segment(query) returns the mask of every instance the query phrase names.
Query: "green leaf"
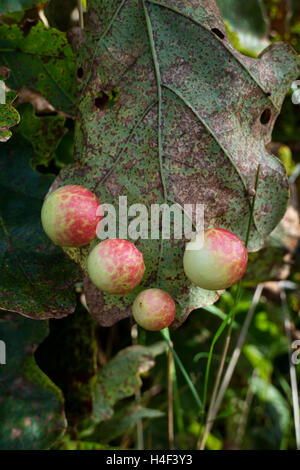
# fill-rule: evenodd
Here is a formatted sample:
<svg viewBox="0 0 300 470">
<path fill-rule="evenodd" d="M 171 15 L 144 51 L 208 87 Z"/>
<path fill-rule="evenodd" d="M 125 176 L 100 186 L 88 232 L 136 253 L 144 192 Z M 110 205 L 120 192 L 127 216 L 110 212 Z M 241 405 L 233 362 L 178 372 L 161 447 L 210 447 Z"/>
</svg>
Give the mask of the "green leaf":
<svg viewBox="0 0 300 470">
<path fill-rule="evenodd" d="M 261 282 L 280 280 L 282 273 L 284 273 L 286 269 L 286 265 L 284 261 L 284 258 L 287 253 L 287 251 L 283 244 L 278 245 L 278 239 L 271 237 L 267 240 L 265 247 L 258 252 L 253 253 L 249 253 L 247 269 L 243 281 L 246 286 L 255 286 Z"/>
<path fill-rule="evenodd" d="M 12 105 L 8 104 L 0 104 L 0 142 L 5 142 L 10 138 L 12 134 L 10 130 L 10 127 L 12 127 L 18 124 L 20 120 L 20 116 L 18 112 Z"/>
<path fill-rule="evenodd" d="M 0 7 L 0 15 L 5 14 L 3 15 L 8 14 L 14 12 L 21 11 L 27 9 L 29 9 L 42 4 L 45 3 L 45 0 L 1 0 Z"/>
<path fill-rule="evenodd" d="M 37 89 L 54 107 L 67 113 L 72 114 L 74 110 L 76 77 L 75 72 L 75 62 L 72 50 L 67 41 L 66 34 L 53 28 L 47 28 L 40 23 L 32 27 L 27 35 L 15 24 L 11 25 L 2 24 L 0 27 L 0 65 L 8 67 L 11 71 L 7 83 L 10 88 L 17 89 L 23 86 L 28 86 Z"/>
<path fill-rule="evenodd" d="M 270 43 L 267 37 L 269 26 L 269 21 L 262 0 L 249 0 L 245 1 L 235 0 L 217 0 L 217 3 L 224 20 L 229 27 L 229 32 L 233 31 L 237 35 L 239 43 L 238 50 L 248 55 L 256 56 L 264 50 Z"/>
<path fill-rule="evenodd" d="M 98 443 L 98 442 L 85 441 L 75 440 L 70 439 L 68 436 L 65 436 L 62 441 L 59 442 L 55 444 L 54 449 L 55 450 L 110 450 L 120 450 L 120 448 L 116 447 L 112 447 L 108 445 Z"/>
<path fill-rule="evenodd" d="M 7 143 L 0 146 L 0 261 L 1 265 L 0 278 L 0 308 L 20 313 L 26 316 L 39 319 L 54 317 L 58 318 L 73 312 L 76 304 L 76 298 L 73 286 L 79 275 L 77 266 L 65 257 L 60 249 L 54 246 L 43 232 L 40 217 L 40 213 L 44 196 L 50 184 L 53 180 L 53 176 L 40 174 L 32 170 L 29 163 L 33 156 L 32 146 L 17 134 Z"/>
<path fill-rule="evenodd" d="M 33 107 L 29 104 L 24 104 L 17 109 L 21 114 L 21 121 L 17 131 L 33 145 L 34 155 L 32 165 L 34 167 L 41 165 L 48 166 L 49 163 L 54 156 L 56 150 L 60 142 L 66 131 L 64 126 L 65 122 L 65 117 L 60 115 L 50 116 L 36 116 Z"/>
<path fill-rule="evenodd" d="M 62 168 L 67 165 L 74 163 L 74 131 L 69 129 L 67 133 L 65 134 L 60 142 L 60 143 L 56 150 L 55 155 L 55 163 L 57 167 Z"/>
<path fill-rule="evenodd" d="M 206 448 L 209 450 L 221 450 L 223 445 L 222 440 L 211 433 L 209 433 L 207 437 Z M 204 426 L 200 424 L 198 420 L 193 420 L 195 421 L 192 421 L 188 428 L 189 433 L 196 437 L 195 438 L 199 439 L 199 436 L 203 434 L 204 430 Z"/>
<path fill-rule="evenodd" d="M 74 313 L 58 321 L 50 321 L 50 334 L 40 346 L 37 352 L 36 358 L 39 365 L 45 372 L 61 389 L 65 398 L 65 409 L 68 422 L 71 428 L 78 426 L 82 421 L 90 418 L 93 409 L 94 395 L 94 390 L 97 374 L 97 352 L 96 323 L 83 306 L 79 302 Z"/>
<path fill-rule="evenodd" d="M 99 424 L 91 435 L 89 435 L 87 439 L 97 442 L 108 443 L 132 430 L 139 419 L 152 419 L 164 417 L 166 414 L 158 410 L 146 408 L 136 405 L 134 406 L 127 407 L 116 413 L 112 418 L 105 422 Z"/>
<path fill-rule="evenodd" d="M 259 252 L 249 253 L 247 269 L 243 281 L 246 286 L 256 286 L 258 283 L 275 280 L 281 280 L 287 278 L 289 274 L 292 254 L 296 252 L 297 245 L 300 234 L 300 221 L 299 214 L 295 207 L 296 202 L 292 196 L 285 215 L 279 224 L 266 240 L 265 245 Z"/>
<path fill-rule="evenodd" d="M 265 144 L 270 140 L 273 126 L 286 93 L 299 72 L 299 62 L 293 50 L 286 44 L 273 45 L 257 60 L 243 56 L 232 47 L 214 1 L 178 1 L 157 2 L 153 0 L 125 2 L 91 0 L 89 11 L 92 18 L 101 18 L 100 22 L 91 21 L 91 31 L 86 42 L 81 48 L 78 60 L 84 70 L 75 140 L 76 165 L 61 171 L 58 184 L 83 184 L 96 193 L 100 201 L 113 204 L 118 211 L 118 196 L 127 196 L 128 207 L 136 203 L 144 204 L 149 211 L 153 203 L 204 204 L 206 226 L 219 226 L 230 230 L 245 241 L 250 209 L 248 190 L 254 187 L 258 164 L 261 169 L 249 246 L 250 250 L 258 250 L 263 244 L 263 240 L 275 227 L 285 212 L 288 198 L 288 183 L 283 165 L 265 149 Z M 129 295 L 119 297 L 103 294 L 87 280 L 85 286 L 87 303 L 92 314 L 104 326 L 130 314 L 133 300 L 139 291 L 146 287 L 159 287 L 170 293 L 177 302 L 176 327 L 182 322 L 192 310 L 217 301 L 218 293 L 202 290 L 191 285 L 184 274 L 182 267 L 184 244 L 182 240 L 149 240 L 138 240 L 137 245 L 143 254 L 147 268 L 142 284 Z M 66 251 L 84 268 L 89 248 Z M 120 98 L 112 104 L 113 89 Z"/>
<path fill-rule="evenodd" d="M 290 419 L 290 412 L 288 403 L 276 387 L 273 385 L 265 382 L 262 378 L 255 376 L 251 378 L 250 383 L 251 390 L 258 396 L 261 401 L 268 403 L 275 409 L 277 416 L 277 420 L 279 420 L 280 427 L 283 433 L 289 429 Z"/>
<path fill-rule="evenodd" d="M 225 319 L 227 315 L 220 309 L 214 305 L 210 305 L 202 308 L 204 310 L 218 317 L 222 320 L 224 320 Z M 238 326 L 239 325 L 235 322 L 233 322 L 233 328 L 237 328 Z"/>
<path fill-rule="evenodd" d="M 6 364 L 0 366 L 0 419 L 1 423 L 0 434 L 0 448 L 5 450 L 40 449 L 48 449 L 56 440 L 60 439 L 66 428 L 66 422 L 63 409 L 63 397 L 61 392 L 38 367 L 33 355 L 37 346 L 48 335 L 48 323 L 30 320 L 12 313 L 0 313 L 0 337 L 6 346 Z"/>
<path fill-rule="evenodd" d="M 271 361 L 262 354 L 258 348 L 254 345 L 247 344 L 243 348 L 243 352 L 251 364 L 253 368 L 257 371 L 261 379 L 262 379 L 266 382 L 269 382 L 272 374 L 273 368 Z"/>
<path fill-rule="evenodd" d="M 142 382 L 139 375 L 148 371 L 154 364 L 154 357 L 166 350 L 165 342 L 161 342 L 149 347 L 137 346 L 132 346 L 122 350 L 101 369 L 99 371 L 95 391 L 95 399 L 93 415 L 93 419 L 98 422 L 109 419 L 113 414 L 113 407 L 116 402 L 126 397 L 132 396 L 135 392 L 141 386 Z"/>
<path fill-rule="evenodd" d="M 10 90 L 6 92 L 6 102 L 7 104 L 11 104 L 16 100 L 17 96 L 18 96 L 16 91 L 12 90 Z"/>
</svg>

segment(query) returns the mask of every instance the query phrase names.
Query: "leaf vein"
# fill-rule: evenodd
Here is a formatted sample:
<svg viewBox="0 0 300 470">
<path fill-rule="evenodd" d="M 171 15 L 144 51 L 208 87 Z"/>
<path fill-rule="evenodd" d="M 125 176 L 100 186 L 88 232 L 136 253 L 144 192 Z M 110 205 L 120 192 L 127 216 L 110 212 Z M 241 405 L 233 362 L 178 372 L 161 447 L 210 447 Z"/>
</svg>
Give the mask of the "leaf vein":
<svg viewBox="0 0 300 470">
<path fill-rule="evenodd" d="M 227 45 L 225 41 L 217 37 L 212 31 L 209 27 L 207 27 L 195 19 L 175 8 L 156 0 L 144 0 L 147 2 L 154 5 L 167 9 L 172 12 L 181 16 L 199 26 L 209 32 L 216 40 L 220 42 L 223 46 L 231 55 L 242 67 L 264 94 L 271 103 L 275 110 L 279 113 L 280 111 L 274 102 L 272 98 L 262 86 L 260 82 L 258 82 L 256 78 L 250 71 L 242 61 L 233 53 L 232 48 Z"/>
</svg>

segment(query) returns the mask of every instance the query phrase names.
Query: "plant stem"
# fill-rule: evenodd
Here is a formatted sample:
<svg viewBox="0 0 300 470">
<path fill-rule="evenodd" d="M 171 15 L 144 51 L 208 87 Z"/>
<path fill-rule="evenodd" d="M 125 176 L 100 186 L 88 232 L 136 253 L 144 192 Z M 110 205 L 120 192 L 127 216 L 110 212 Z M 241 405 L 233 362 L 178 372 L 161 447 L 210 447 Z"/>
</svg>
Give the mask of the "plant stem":
<svg viewBox="0 0 300 470">
<path fill-rule="evenodd" d="M 137 421 L 137 449 L 139 450 L 143 450 L 144 448 L 143 424 L 143 423 L 141 418 L 140 417 Z M 137 345 L 138 343 L 138 329 L 137 325 L 132 325 L 131 328 L 132 345 Z M 135 393 L 135 398 L 138 404 L 140 404 L 141 398 L 141 392 L 140 388 L 138 388 Z"/>
<path fill-rule="evenodd" d="M 206 431 L 206 439 L 213 425 L 215 419 L 219 410 L 220 406 L 230 382 L 235 369 L 237 363 L 240 356 L 242 347 L 245 341 L 249 326 L 253 317 L 256 308 L 261 296 L 263 288 L 263 284 L 259 284 L 257 287 L 253 297 L 251 305 L 242 328 L 235 348 L 231 359 L 229 363 L 218 393 L 216 398 L 215 403 L 208 418 L 208 425 Z M 204 440 L 204 434 L 202 440 L 200 446 Z"/>
<path fill-rule="evenodd" d="M 172 391 L 168 394 L 168 402 L 169 414 L 168 413 L 169 420 L 169 446 L 172 450 L 174 447 L 174 427 L 173 404 L 174 406 L 177 425 L 179 436 L 180 442 L 184 431 L 184 427 L 182 411 L 179 394 L 178 387 L 176 369 L 172 352 L 169 348 L 168 353 L 168 389 Z M 165 331 L 171 343 L 170 334 L 168 328 Z M 172 400 L 170 399 L 172 395 Z M 183 447 L 181 443 L 181 448 Z"/>
<path fill-rule="evenodd" d="M 228 334 L 225 341 L 225 345 L 223 353 L 221 359 L 216 379 L 214 386 L 207 417 L 207 422 L 210 422 L 210 418 L 211 414 L 215 401 L 218 389 L 221 379 L 223 371 L 225 361 L 226 361 L 227 354 L 230 342 L 230 337 Z M 206 426 L 205 428 L 202 440 L 200 444 L 199 450 L 203 450 L 204 448 L 208 433 L 208 430 Z"/>
<path fill-rule="evenodd" d="M 171 350 L 169 349 L 167 354 L 168 356 L 168 434 L 169 448 L 170 450 L 174 449 L 174 423 L 173 400 L 173 355 Z"/>
<path fill-rule="evenodd" d="M 250 386 L 247 391 L 247 392 L 244 404 L 245 404 L 245 408 L 244 412 L 243 412 L 239 423 L 238 426 L 236 434 L 236 440 L 237 444 L 240 448 L 243 442 L 244 437 L 247 425 L 249 415 L 254 396 L 254 393 Z M 255 378 L 257 374 L 255 368 L 252 374 L 252 378 Z"/>
<path fill-rule="evenodd" d="M 82 2 L 81 0 L 77 0 L 78 9 L 79 13 L 79 24 L 81 29 L 84 29 L 84 25 L 83 12 L 83 7 Z"/>
<path fill-rule="evenodd" d="M 208 380 L 209 376 L 211 363 L 213 355 L 214 346 L 224 330 L 227 324 L 229 323 L 230 319 L 233 314 L 234 310 L 232 308 L 232 310 L 229 314 L 223 321 L 217 331 L 215 335 L 211 344 L 208 359 L 206 368 L 204 384 L 203 401 L 203 409 L 205 409 L 206 404 L 207 400 Z"/>
<path fill-rule="evenodd" d="M 183 449 L 183 446 L 182 437 L 184 434 L 184 426 L 183 415 L 180 398 L 177 380 L 177 375 L 174 360 L 173 362 L 173 379 L 174 399 L 174 403 L 176 422 L 178 430 L 179 436 L 180 448 Z"/>
<path fill-rule="evenodd" d="M 167 329 L 165 329 L 160 331 L 161 334 L 163 338 L 167 343 L 170 350 L 172 351 L 174 359 L 182 373 L 190 389 L 197 404 L 199 408 L 199 410 L 202 414 L 202 407 L 203 409 L 202 403 L 197 391 L 188 374 L 185 368 L 173 347 L 170 340 L 169 331 Z M 166 330 L 169 332 L 166 334 Z"/>
<path fill-rule="evenodd" d="M 300 423 L 299 402 L 299 398 L 298 391 L 296 370 L 295 365 L 292 360 L 291 354 L 292 346 L 291 323 L 287 303 L 285 290 L 281 286 L 280 294 L 283 312 L 284 314 L 284 324 L 287 338 L 288 342 L 289 354 L 289 358 L 290 380 L 291 384 L 293 405 L 294 421 L 296 440 L 297 450 L 300 450 Z"/>
</svg>

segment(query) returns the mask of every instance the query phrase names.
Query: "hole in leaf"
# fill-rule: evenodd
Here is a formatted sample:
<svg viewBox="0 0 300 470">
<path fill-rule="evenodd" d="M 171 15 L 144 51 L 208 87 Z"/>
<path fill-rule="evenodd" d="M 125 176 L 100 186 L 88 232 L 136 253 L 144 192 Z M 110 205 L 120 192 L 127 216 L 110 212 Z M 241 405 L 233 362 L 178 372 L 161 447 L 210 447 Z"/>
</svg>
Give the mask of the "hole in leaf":
<svg viewBox="0 0 300 470">
<path fill-rule="evenodd" d="M 266 95 L 270 97 L 272 95 L 271 92 L 267 92 Z"/>
<path fill-rule="evenodd" d="M 79 67 L 77 71 L 77 76 L 78 78 L 82 78 L 84 74 L 84 71 L 82 67 Z"/>
<path fill-rule="evenodd" d="M 95 106 L 100 109 L 101 109 L 105 108 L 109 100 L 109 98 L 107 94 L 103 92 L 95 99 Z"/>
<path fill-rule="evenodd" d="M 224 39 L 225 37 L 225 35 L 217 28 L 212 28 L 211 31 L 221 39 Z"/>
<path fill-rule="evenodd" d="M 271 116 L 271 112 L 270 109 L 265 109 L 262 114 L 260 118 L 261 123 L 264 125 L 268 124 L 270 120 Z"/>
<path fill-rule="evenodd" d="M 110 93 L 100 92 L 97 97 L 96 97 L 94 102 L 96 107 L 99 109 L 103 109 L 108 108 L 112 106 L 118 101 L 119 95 L 117 88 L 114 88 Z"/>
</svg>

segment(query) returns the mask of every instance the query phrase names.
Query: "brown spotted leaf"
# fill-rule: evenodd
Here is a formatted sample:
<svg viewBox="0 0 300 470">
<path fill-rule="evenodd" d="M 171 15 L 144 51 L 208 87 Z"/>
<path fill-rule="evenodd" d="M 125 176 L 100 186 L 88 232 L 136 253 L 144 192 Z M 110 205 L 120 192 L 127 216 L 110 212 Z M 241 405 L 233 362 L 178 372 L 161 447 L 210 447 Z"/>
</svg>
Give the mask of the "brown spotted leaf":
<svg viewBox="0 0 300 470">
<path fill-rule="evenodd" d="M 0 102 L 0 142 L 5 142 L 11 137 L 12 133 L 10 129 L 12 127 L 18 124 L 20 120 L 20 117 L 18 111 L 10 104 L 1 104 Z M 1 84 L 0 82 L 0 86 L 1 88 Z"/>
<path fill-rule="evenodd" d="M 80 98 L 76 134 L 76 164 L 62 171 L 59 184 L 82 184 L 95 191 L 101 202 L 114 204 L 118 211 L 118 196 L 127 196 L 128 207 L 136 203 L 144 204 L 150 212 L 150 204 L 205 204 L 205 226 L 219 226 L 230 230 L 244 240 L 250 211 L 249 189 L 253 188 L 258 165 L 262 165 L 249 246 L 251 250 L 258 250 L 283 216 L 288 200 L 288 185 L 284 168 L 278 160 L 266 150 L 265 145 L 270 141 L 272 130 L 284 97 L 293 81 L 299 75 L 299 62 L 295 53 L 288 45 L 281 43 L 269 47 L 256 59 L 243 56 L 233 48 L 226 34 L 224 25 L 214 0 L 167 0 L 160 2 L 152 0 L 90 0 L 87 18 L 87 38 L 79 50 L 78 69 Z M 191 310 L 215 302 L 219 293 L 203 290 L 190 285 L 182 270 L 183 240 L 149 240 L 138 240 L 137 245 L 144 255 L 146 270 L 143 283 L 130 294 L 122 297 L 105 295 L 86 282 L 86 299 L 91 312 L 102 325 L 110 324 L 130 313 L 130 305 L 139 291 L 146 287 L 158 287 L 164 289 L 174 297 L 177 306 L 176 325 L 181 324 Z M 69 255 L 84 267 L 89 248 L 68 251 Z"/>
<path fill-rule="evenodd" d="M 113 414 L 113 407 L 116 402 L 124 398 L 132 396 L 142 385 L 140 374 L 147 372 L 150 368 L 154 366 L 154 358 L 166 350 L 166 342 L 158 342 L 149 347 L 139 346 L 132 346 L 122 350 L 99 371 L 97 381 L 95 388 L 95 399 L 93 417 L 95 421 L 100 422 L 109 419 Z"/>
</svg>

